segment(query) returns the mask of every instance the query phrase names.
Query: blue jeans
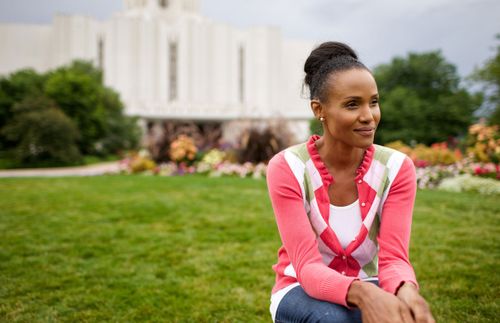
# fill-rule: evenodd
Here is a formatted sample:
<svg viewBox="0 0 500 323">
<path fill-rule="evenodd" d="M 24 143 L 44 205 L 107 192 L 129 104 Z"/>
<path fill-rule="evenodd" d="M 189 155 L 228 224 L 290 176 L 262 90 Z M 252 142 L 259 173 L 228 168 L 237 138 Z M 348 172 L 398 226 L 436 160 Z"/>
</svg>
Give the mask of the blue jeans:
<svg viewBox="0 0 500 323">
<path fill-rule="evenodd" d="M 296 286 L 287 293 L 280 302 L 276 312 L 275 323 L 299 322 L 304 323 L 320 322 L 347 323 L 361 323 L 361 312 L 358 308 L 349 309 L 344 306 L 337 304 L 319 300 L 312 298 L 306 294 L 301 286 Z M 377 286 L 379 282 L 373 281 Z"/>
</svg>

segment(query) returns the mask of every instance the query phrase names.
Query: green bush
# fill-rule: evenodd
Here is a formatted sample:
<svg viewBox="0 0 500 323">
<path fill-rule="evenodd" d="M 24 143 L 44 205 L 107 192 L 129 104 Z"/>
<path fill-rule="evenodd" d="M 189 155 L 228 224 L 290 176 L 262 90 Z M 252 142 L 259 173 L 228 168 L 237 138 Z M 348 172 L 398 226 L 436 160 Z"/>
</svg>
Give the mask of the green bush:
<svg viewBox="0 0 500 323">
<path fill-rule="evenodd" d="M 438 189 L 446 191 L 457 192 L 474 192 L 487 195 L 500 195 L 500 181 L 494 179 L 488 178 L 483 178 L 472 176 L 469 174 L 465 174 L 449 178 L 444 179 L 438 187 Z"/>
<path fill-rule="evenodd" d="M 54 100 L 64 113 L 74 121 L 80 131 L 79 148 L 82 153 L 103 156 L 117 153 L 123 150 L 137 148 L 140 136 L 140 129 L 135 118 L 131 118 L 123 114 L 123 105 L 117 93 L 103 84 L 101 72 L 90 63 L 82 61 L 75 61 L 70 65 L 59 68 L 50 73 L 45 84 L 45 92 L 47 96 Z"/>
<path fill-rule="evenodd" d="M 455 66 L 447 61 L 439 51 L 434 51 L 425 53 L 411 53 L 404 57 L 396 57 L 388 64 L 380 65 L 373 70 L 380 94 L 382 118 L 376 134 L 376 141 L 382 144 L 398 140 L 402 141 L 407 144 L 414 142 L 422 143 L 427 145 L 448 140 L 449 138 L 464 135 L 468 126 L 474 121 L 474 113 L 481 104 L 482 96 L 470 93 L 460 85 L 460 79 Z"/>
<path fill-rule="evenodd" d="M 28 98 L 13 106 L 13 111 L 15 115 L 11 122 L 2 129 L 2 134 L 10 143 L 12 147 L 10 152 L 15 162 L 21 166 L 47 166 L 64 165 L 77 163 L 81 160 L 81 156 L 76 144 L 79 135 L 78 130 L 73 122 L 48 99 L 44 97 Z"/>
<path fill-rule="evenodd" d="M 82 61 L 74 61 L 69 65 L 41 74 L 31 70 L 21 70 L 0 79 L 0 150 L 4 153 L 0 158 L 7 161 L 12 158 L 18 163 L 27 164 L 45 162 L 60 164 L 70 164 L 79 159 L 80 154 L 101 157 L 120 154 L 124 151 L 137 148 L 142 134 L 136 119 L 124 115 L 124 107 L 117 93 L 103 84 L 101 71 L 88 62 Z M 28 127 L 29 122 L 42 121 L 42 116 L 51 118 L 57 123 L 47 129 L 36 124 Z M 43 139 L 59 132 L 64 137 L 63 129 L 67 129 L 69 137 L 50 141 Z M 63 147 L 68 147 L 67 155 L 58 152 Z M 33 148 L 43 146 L 43 152 Z M 45 99 L 43 97 L 51 99 L 50 103 Z M 25 127 L 26 133 L 21 133 Z"/>
<path fill-rule="evenodd" d="M 32 96 L 33 97 L 42 95 L 45 80 L 45 76 L 39 74 L 35 71 L 31 69 L 23 69 L 9 75 L 9 76 L 0 78 L 0 129 L 2 129 L 7 123 L 11 121 L 14 116 L 13 109 L 14 104 L 21 101 L 28 96 Z M 12 148 L 6 140 L 0 134 L 0 150 L 5 150 Z"/>
<path fill-rule="evenodd" d="M 105 88 L 101 98 L 103 106 L 105 106 L 104 113 L 103 136 L 98 140 L 94 146 L 94 150 L 98 155 L 103 156 L 115 154 L 119 153 L 124 150 L 131 150 L 137 148 L 139 145 L 139 141 L 142 135 L 141 130 L 138 125 L 138 118 L 126 116 L 123 113 L 123 105 L 119 98 L 118 94 L 109 88 Z"/>
</svg>

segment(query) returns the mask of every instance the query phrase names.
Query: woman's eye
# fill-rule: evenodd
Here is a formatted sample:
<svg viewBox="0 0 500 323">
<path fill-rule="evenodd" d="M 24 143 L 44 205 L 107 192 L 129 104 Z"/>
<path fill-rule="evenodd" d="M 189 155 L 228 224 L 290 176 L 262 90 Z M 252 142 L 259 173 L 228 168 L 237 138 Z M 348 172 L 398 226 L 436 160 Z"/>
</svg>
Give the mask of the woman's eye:
<svg viewBox="0 0 500 323">
<path fill-rule="evenodd" d="M 352 102 L 348 102 L 346 105 L 346 107 L 351 108 L 353 108 L 357 106 L 357 103 L 354 101 L 350 101 Z"/>
<path fill-rule="evenodd" d="M 379 103 L 378 99 L 374 99 L 376 100 L 372 100 L 371 104 L 374 105 L 378 104 Z"/>
</svg>

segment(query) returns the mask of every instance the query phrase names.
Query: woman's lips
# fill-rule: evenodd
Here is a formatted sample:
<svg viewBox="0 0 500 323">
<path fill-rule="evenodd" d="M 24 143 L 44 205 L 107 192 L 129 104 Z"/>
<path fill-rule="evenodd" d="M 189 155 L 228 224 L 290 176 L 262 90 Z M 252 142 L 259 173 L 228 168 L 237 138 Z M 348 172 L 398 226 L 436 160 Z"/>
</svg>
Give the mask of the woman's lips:
<svg viewBox="0 0 500 323">
<path fill-rule="evenodd" d="M 368 137 L 373 135 L 375 130 L 374 128 L 358 128 L 360 129 L 355 129 L 354 131 L 363 136 L 367 136 Z"/>
</svg>

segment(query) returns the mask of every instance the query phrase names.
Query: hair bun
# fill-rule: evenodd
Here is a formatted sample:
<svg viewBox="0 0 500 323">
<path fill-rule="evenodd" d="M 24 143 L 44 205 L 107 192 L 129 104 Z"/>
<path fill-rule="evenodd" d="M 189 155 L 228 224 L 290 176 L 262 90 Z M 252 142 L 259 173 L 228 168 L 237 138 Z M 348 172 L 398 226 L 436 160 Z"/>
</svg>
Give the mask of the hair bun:
<svg viewBox="0 0 500 323">
<path fill-rule="evenodd" d="M 320 45 L 313 50 L 310 55 L 307 59 L 304 66 L 304 71 L 306 75 L 304 80 L 306 85 L 310 86 L 312 81 L 313 77 L 324 63 L 336 57 L 348 56 L 357 61 L 358 57 L 354 50 L 346 44 L 339 42 L 325 42 Z"/>
</svg>

